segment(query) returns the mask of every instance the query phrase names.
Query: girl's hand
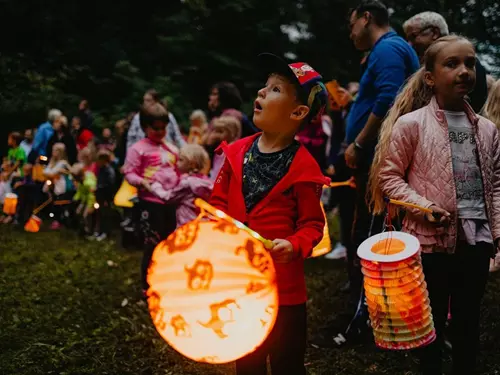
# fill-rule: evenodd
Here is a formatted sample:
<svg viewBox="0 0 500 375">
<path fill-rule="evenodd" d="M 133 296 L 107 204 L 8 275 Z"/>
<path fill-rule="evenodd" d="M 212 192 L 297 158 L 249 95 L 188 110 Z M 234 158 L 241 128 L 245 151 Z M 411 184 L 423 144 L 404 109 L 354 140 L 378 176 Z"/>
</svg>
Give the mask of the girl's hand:
<svg viewBox="0 0 500 375">
<path fill-rule="evenodd" d="M 277 239 L 273 240 L 274 246 L 270 251 L 271 256 L 276 263 L 287 263 L 293 260 L 297 256 L 293 249 L 293 245 L 289 241 L 282 239 Z"/>
<path fill-rule="evenodd" d="M 450 221 L 451 214 L 445 210 L 435 205 L 430 206 L 432 207 L 428 207 L 434 212 L 431 214 L 427 213 L 426 216 L 426 220 L 436 226 L 443 226 L 445 227 L 449 225 Z"/>
<path fill-rule="evenodd" d="M 152 191 L 152 189 L 150 183 L 145 179 L 144 178 L 141 182 L 141 187 L 150 192 Z"/>
</svg>

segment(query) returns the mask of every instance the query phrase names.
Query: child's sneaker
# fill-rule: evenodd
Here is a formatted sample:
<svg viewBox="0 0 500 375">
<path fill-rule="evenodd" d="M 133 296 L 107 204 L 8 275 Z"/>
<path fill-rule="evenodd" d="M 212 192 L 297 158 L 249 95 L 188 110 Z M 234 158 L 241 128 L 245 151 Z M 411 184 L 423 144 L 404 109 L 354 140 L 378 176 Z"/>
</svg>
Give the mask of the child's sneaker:
<svg viewBox="0 0 500 375">
<path fill-rule="evenodd" d="M 103 241 L 107 239 L 107 235 L 106 233 L 102 233 L 98 235 L 97 235 L 95 239 L 99 242 Z"/>
<path fill-rule="evenodd" d="M 339 242 L 338 242 L 333 250 L 329 253 L 324 256 L 325 259 L 333 260 L 337 260 L 346 258 L 347 256 L 347 249 Z"/>
<path fill-rule="evenodd" d="M 57 230 L 61 228 L 61 224 L 57 221 L 53 221 L 50 227 L 51 230 Z"/>
</svg>

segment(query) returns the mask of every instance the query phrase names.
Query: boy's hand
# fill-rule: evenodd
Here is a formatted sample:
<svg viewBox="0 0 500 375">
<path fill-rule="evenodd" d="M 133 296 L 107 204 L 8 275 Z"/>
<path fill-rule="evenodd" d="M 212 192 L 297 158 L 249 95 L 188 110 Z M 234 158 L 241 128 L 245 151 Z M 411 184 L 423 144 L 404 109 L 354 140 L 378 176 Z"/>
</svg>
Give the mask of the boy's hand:
<svg viewBox="0 0 500 375">
<path fill-rule="evenodd" d="M 428 207 L 434 212 L 431 214 L 426 214 L 426 220 L 436 226 L 441 227 L 441 226 L 445 227 L 449 225 L 450 221 L 451 214 L 445 210 L 435 205 L 430 206 L 432 207 Z"/>
<path fill-rule="evenodd" d="M 293 260 L 297 256 L 293 249 L 293 245 L 289 241 L 282 239 L 277 239 L 273 240 L 274 246 L 270 251 L 271 256 L 276 263 L 287 263 Z"/>
<path fill-rule="evenodd" d="M 19 181 L 15 183 L 13 187 L 15 189 L 16 189 L 23 185 L 23 182 L 21 181 Z"/>
</svg>

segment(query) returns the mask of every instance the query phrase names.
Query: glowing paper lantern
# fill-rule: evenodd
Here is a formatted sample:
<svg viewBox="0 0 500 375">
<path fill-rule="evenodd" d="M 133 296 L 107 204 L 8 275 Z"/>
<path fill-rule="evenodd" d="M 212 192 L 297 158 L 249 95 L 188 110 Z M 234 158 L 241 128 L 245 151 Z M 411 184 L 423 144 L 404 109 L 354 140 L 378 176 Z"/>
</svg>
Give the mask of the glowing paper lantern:
<svg viewBox="0 0 500 375">
<path fill-rule="evenodd" d="M 25 231 L 33 233 L 37 233 L 40 229 L 41 223 L 42 222 L 40 218 L 39 217 L 35 215 L 31 215 L 31 216 L 24 226 Z"/>
<path fill-rule="evenodd" d="M 317 257 L 322 256 L 328 253 L 332 250 L 331 241 L 329 231 L 326 214 L 324 208 L 323 203 L 321 203 L 321 206 L 322 210 L 325 220 L 325 224 L 323 233 L 323 237 L 319 244 L 314 248 L 312 252 L 311 257 Z"/>
<path fill-rule="evenodd" d="M 7 193 L 4 199 L 3 212 L 7 215 L 14 215 L 16 212 L 18 197 L 16 194 L 12 193 Z"/>
<path fill-rule="evenodd" d="M 137 189 L 131 185 L 124 179 L 119 189 L 114 198 L 114 204 L 118 207 L 122 207 L 131 208 L 135 204 L 130 200 L 137 196 Z"/>
<path fill-rule="evenodd" d="M 196 361 L 211 363 L 224 363 L 236 360 L 254 351 L 268 336 L 276 319 L 278 302 L 275 272 L 271 258 L 260 241 L 243 229 L 243 225 L 235 221 L 231 222 L 218 218 L 214 221 L 203 221 L 204 211 L 199 218 L 179 228 L 155 248 L 148 274 L 148 304 L 153 321 L 160 334 L 172 347 L 185 356 Z"/>
<path fill-rule="evenodd" d="M 362 271 L 364 275 L 364 285 L 367 304 L 375 339 L 376 345 L 384 349 L 402 350 L 418 348 L 432 343 L 436 337 L 431 311 L 429 297 L 419 254 L 420 245 L 418 239 L 406 233 L 393 231 L 389 231 L 371 237 L 362 243 L 358 249 L 358 255 L 361 259 Z"/>
</svg>

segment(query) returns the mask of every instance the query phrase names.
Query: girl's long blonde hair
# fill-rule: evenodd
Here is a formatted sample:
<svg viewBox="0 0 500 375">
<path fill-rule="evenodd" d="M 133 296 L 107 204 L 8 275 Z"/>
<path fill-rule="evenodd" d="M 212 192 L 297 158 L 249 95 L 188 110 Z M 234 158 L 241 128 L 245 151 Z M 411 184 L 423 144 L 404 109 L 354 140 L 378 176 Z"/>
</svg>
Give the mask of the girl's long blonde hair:
<svg viewBox="0 0 500 375">
<path fill-rule="evenodd" d="M 425 53 L 423 65 L 408 81 L 396 98 L 394 103 L 383 122 L 380 130 L 379 141 L 377 145 L 374 160 L 371 168 L 367 190 L 368 194 L 369 205 L 372 209 L 374 214 L 380 214 L 384 212 L 386 205 L 383 192 L 380 189 L 378 177 L 387 155 L 391 139 L 393 128 L 399 117 L 419 109 L 429 104 L 433 96 L 433 89 L 425 83 L 424 78 L 426 72 L 432 72 L 435 66 L 436 58 L 444 43 L 445 44 L 461 41 L 466 41 L 470 43 L 466 38 L 455 35 L 449 35 L 438 39 L 431 44 Z"/>
<path fill-rule="evenodd" d="M 59 161 L 63 160 L 67 161 L 66 148 L 64 143 L 59 142 L 54 144 L 53 149 L 59 151 L 59 157 L 57 160 L 53 155 L 51 158 L 49 162 L 49 166 L 52 167 Z"/>
<path fill-rule="evenodd" d="M 499 130 L 500 128 L 500 79 L 493 84 L 493 85 L 489 93 L 485 106 L 483 110 L 483 115 L 491 121 L 496 125 Z"/>
</svg>

